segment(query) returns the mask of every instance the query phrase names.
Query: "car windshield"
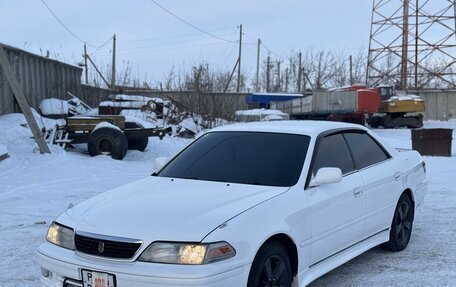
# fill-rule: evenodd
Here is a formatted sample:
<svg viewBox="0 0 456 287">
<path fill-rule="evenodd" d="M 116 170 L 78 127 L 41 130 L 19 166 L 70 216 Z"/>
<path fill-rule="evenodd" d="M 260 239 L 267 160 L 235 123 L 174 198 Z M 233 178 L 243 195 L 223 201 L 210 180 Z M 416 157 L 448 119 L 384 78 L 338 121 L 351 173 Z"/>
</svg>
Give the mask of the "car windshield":
<svg viewBox="0 0 456 287">
<path fill-rule="evenodd" d="M 302 135 L 275 133 L 253 132 L 211 132 L 199 138 L 182 152 L 159 172 L 158 176 L 163 177 L 189 179 L 270 186 L 292 186 L 296 184 L 300 175 L 310 141 L 310 137 Z"/>
</svg>

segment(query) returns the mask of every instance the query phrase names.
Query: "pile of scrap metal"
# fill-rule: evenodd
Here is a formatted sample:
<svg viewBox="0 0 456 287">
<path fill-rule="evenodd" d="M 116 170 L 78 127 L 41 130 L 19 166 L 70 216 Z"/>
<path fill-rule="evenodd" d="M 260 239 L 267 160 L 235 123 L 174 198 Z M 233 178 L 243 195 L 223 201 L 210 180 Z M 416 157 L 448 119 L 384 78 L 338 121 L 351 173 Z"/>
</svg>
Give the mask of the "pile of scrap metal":
<svg viewBox="0 0 456 287">
<path fill-rule="evenodd" d="M 170 124 L 177 124 L 189 116 L 186 108 L 171 98 L 165 99 L 154 97 L 155 98 L 144 96 L 119 94 L 111 96 L 109 101 L 104 101 L 99 104 L 99 115 L 118 115 L 127 110 L 138 110 L 146 113 L 153 114 L 155 118 L 164 120 Z"/>
<path fill-rule="evenodd" d="M 196 136 L 197 134 L 203 130 L 203 128 L 198 118 L 192 117 L 187 117 L 180 122 L 176 130 L 176 136 L 186 138 L 192 138 Z"/>
</svg>

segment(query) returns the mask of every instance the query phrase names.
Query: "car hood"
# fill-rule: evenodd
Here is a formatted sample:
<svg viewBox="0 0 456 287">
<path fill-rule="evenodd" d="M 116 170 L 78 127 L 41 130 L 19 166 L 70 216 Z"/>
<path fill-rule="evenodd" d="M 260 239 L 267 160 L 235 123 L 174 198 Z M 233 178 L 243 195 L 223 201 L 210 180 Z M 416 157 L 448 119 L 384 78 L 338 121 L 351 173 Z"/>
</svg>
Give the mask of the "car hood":
<svg viewBox="0 0 456 287">
<path fill-rule="evenodd" d="M 147 243 L 155 241 L 186 241 L 199 242 L 209 233 L 223 223 L 245 211 L 288 190 L 288 187 L 272 187 L 192 180 L 150 177 L 145 179 L 117 188 L 94 197 L 81 203 L 66 211 L 61 217 L 69 219 L 76 231 L 80 231 L 113 236 L 140 239 Z"/>
</svg>

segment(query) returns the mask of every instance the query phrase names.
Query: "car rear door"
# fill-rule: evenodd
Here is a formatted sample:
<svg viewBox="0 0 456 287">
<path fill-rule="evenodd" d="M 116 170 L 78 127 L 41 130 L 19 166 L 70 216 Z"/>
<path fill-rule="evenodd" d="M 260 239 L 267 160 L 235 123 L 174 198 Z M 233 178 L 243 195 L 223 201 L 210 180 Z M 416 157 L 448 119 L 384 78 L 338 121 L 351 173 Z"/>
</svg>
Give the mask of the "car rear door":
<svg viewBox="0 0 456 287">
<path fill-rule="evenodd" d="M 398 166 L 388 152 L 372 137 L 367 132 L 361 131 L 359 132 L 345 132 L 344 136 L 352 153 L 356 168 L 361 176 L 364 184 L 364 191 L 366 199 L 366 235 L 370 236 L 390 228 L 397 199 L 401 192 L 401 173 Z"/>
<path fill-rule="evenodd" d="M 363 190 L 363 183 L 360 175 L 355 169 L 350 152 L 342 135 L 339 133 L 326 136 L 317 141 L 317 144 L 312 162 L 311 173 L 310 177 L 314 176 L 318 170 L 323 167 L 337 167 L 341 169 L 343 174 L 342 182 L 324 185 L 308 188 L 306 192 L 310 205 L 311 229 L 312 236 L 311 241 L 311 265 L 314 265 L 336 253 L 362 240 L 365 228 L 365 222 L 363 218 L 365 207 L 365 200 Z"/>
</svg>

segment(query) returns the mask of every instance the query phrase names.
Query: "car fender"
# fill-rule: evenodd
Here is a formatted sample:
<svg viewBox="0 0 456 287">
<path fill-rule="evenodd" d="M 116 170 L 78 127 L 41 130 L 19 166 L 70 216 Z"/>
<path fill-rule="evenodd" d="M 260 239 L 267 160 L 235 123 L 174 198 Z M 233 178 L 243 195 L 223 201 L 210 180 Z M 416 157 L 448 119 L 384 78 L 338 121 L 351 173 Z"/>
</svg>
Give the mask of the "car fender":
<svg viewBox="0 0 456 287">
<path fill-rule="evenodd" d="M 310 216 L 307 198 L 305 194 L 304 188 L 292 187 L 289 191 L 252 208 L 237 216 L 231 219 L 214 230 L 204 238 L 203 242 L 212 242 L 225 241 L 232 245 L 236 251 L 236 256 L 230 259 L 234 266 L 239 266 L 252 263 L 258 251 L 265 242 L 276 234 L 283 234 L 289 237 L 294 243 L 298 252 L 298 272 L 309 266 L 310 262 L 310 246 L 301 247 L 300 243 L 310 239 L 311 235 L 310 222 Z"/>
</svg>

